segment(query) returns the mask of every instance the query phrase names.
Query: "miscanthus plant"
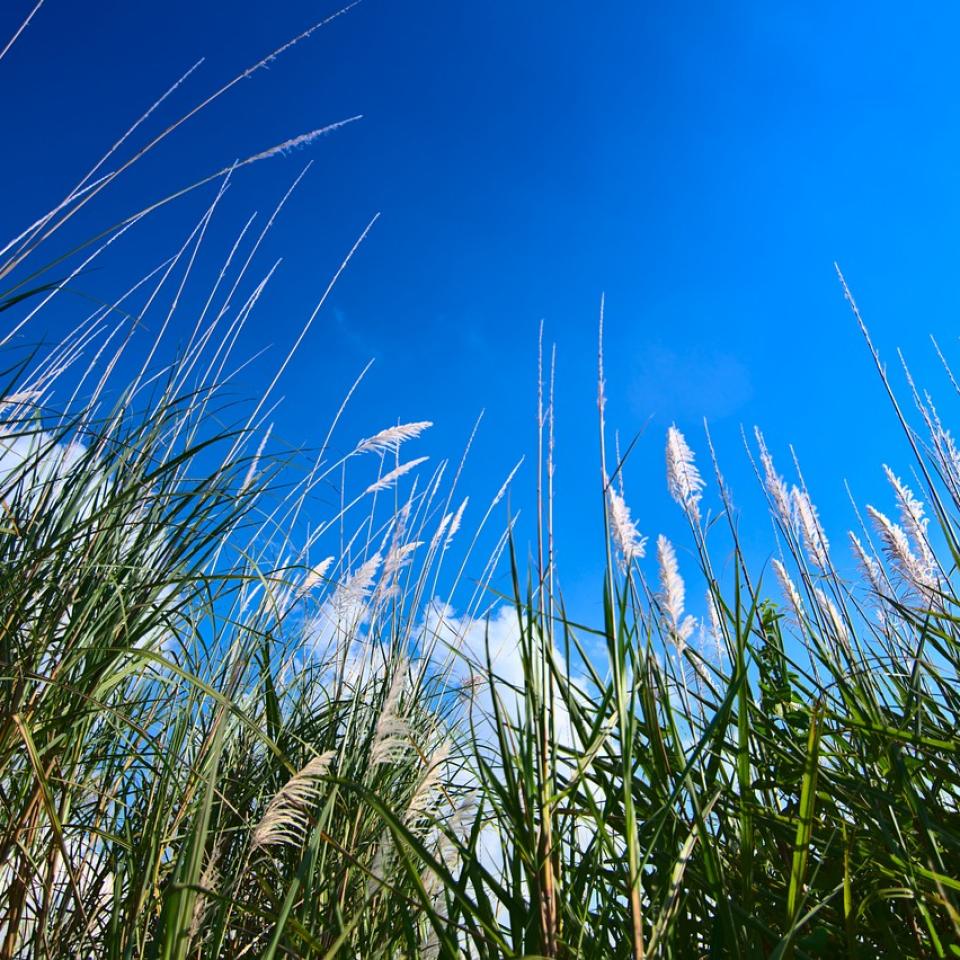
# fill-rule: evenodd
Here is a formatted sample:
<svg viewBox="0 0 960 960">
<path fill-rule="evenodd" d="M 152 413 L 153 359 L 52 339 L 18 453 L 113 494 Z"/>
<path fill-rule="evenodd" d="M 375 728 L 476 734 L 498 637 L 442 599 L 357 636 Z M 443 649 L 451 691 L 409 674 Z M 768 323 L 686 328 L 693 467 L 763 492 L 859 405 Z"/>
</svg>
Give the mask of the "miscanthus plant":
<svg viewBox="0 0 960 960">
<path fill-rule="evenodd" d="M 272 502 L 265 497 L 257 458 L 231 454 L 233 438 L 202 436 L 205 401 L 176 398 L 166 389 L 143 411 L 124 393 L 117 408 L 95 419 L 85 413 L 47 425 L 29 376 L 25 389 L 5 394 L 0 484 L 4 518 L 0 532 L 3 712 L 0 718 L 0 934 L 3 956 L 173 956 L 356 952 L 371 937 L 388 953 L 414 949 L 428 937 L 419 859 L 394 850 L 387 808 L 428 851 L 439 845 L 435 820 L 450 821 L 466 801 L 455 781 L 449 745 L 447 675 L 408 597 L 433 576 L 448 538 L 427 494 L 411 493 L 376 533 L 383 558 L 368 544 L 311 566 L 275 536 L 304 504 L 305 489 Z M 398 443 L 403 429 L 387 430 L 378 443 Z M 389 471 L 369 486 L 368 500 L 388 482 Z M 358 525 L 362 532 L 378 516 L 368 507 Z M 222 462 L 208 456 L 218 445 L 226 448 Z M 369 456 L 369 441 L 351 455 Z"/>
<path fill-rule="evenodd" d="M 407 453 L 431 423 L 395 423 L 345 449 L 339 438 L 337 412 L 319 450 L 284 454 L 269 440 L 274 388 L 347 261 L 337 271 L 272 380 L 242 414 L 226 391 L 242 365 L 242 335 L 274 270 L 257 267 L 259 246 L 290 192 L 258 233 L 246 223 L 213 278 L 198 276 L 197 259 L 230 180 L 243 165 L 276 157 L 333 129 L 336 123 L 267 150 L 150 205 L 73 249 L 56 249 L 57 237 L 85 204 L 206 104 L 275 59 L 287 44 L 199 103 L 158 135 L 136 143 L 158 103 L 146 113 L 60 203 L 0 248 L 0 880 L 1 957 L 398 956 L 438 951 L 436 863 L 453 864 L 451 840 L 467 830 L 472 801 L 452 719 L 461 698 L 449 637 L 437 628 L 450 596 L 460 596 L 459 634 L 469 629 L 505 535 L 470 581 L 464 573 L 485 518 L 461 530 L 467 508 L 454 472 Z M 92 309 L 70 296 L 73 280 L 154 209 L 210 183 L 213 199 L 177 249 L 122 294 Z M 73 328 L 52 346 L 42 344 L 48 313 L 59 306 L 75 316 Z"/>
<path fill-rule="evenodd" d="M 468 903 L 449 897 L 449 908 L 472 932 L 472 953 L 479 956 L 622 957 L 944 957 L 960 955 L 960 725 L 957 566 L 960 505 L 960 453 L 929 398 L 908 384 L 917 424 L 905 416 L 864 327 L 867 343 L 903 428 L 913 468 L 909 483 L 887 466 L 889 504 L 865 505 L 846 541 L 826 533 L 798 468 L 795 483 L 784 479 L 759 431 L 749 448 L 776 530 L 769 563 L 745 557 L 737 531 L 740 518 L 709 443 L 708 471 L 675 426 L 665 434 L 666 487 L 690 526 L 683 556 L 662 534 L 653 544 L 641 532 L 625 500 L 622 461 L 601 476 L 609 546 L 602 622 L 589 629 L 568 618 L 553 585 L 549 545 L 528 586 L 515 576 L 517 634 L 523 662 L 522 682 L 512 688 L 501 682 L 494 700 L 496 742 L 477 745 L 476 756 L 489 825 L 499 838 L 496 858 L 464 850 L 461 884 L 475 891 Z M 603 374 L 600 366 L 600 453 L 605 461 Z M 497 926 L 504 944 L 493 944 L 474 923 Z M 690 578 L 696 582 L 696 617 L 687 612 Z M 550 530 L 549 502 L 542 528 Z"/>
<path fill-rule="evenodd" d="M 134 342 L 104 327 L 105 310 L 84 319 L 61 343 L 43 350 L 8 349 L 0 403 L 0 951 L 3 957 L 128 957 L 366 955 L 370 941 L 386 956 L 415 952 L 431 940 L 432 858 L 454 855 L 441 828 L 460 832 L 469 791 L 452 746 L 459 675 L 435 626 L 441 567 L 452 558 L 466 507 L 441 467 L 427 474 L 421 458 L 404 456 L 430 423 L 392 425 L 335 456 L 330 436 L 307 470 L 282 462 L 266 448 L 259 404 L 234 430 L 217 427 L 230 415 L 215 378 L 233 362 L 211 330 L 237 318 L 215 310 L 200 319 L 181 358 L 155 372 L 148 365 L 115 390 L 108 374 Z M 187 269 L 153 278 L 148 304 L 180 289 Z M 333 507 L 315 491 L 332 483 L 343 484 Z M 393 842 L 395 828 L 418 846 L 416 853 Z M 442 581 L 455 591 L 456 568 Z M 364 478 L 350 497 L 351 474 Z"/>
<path fill-rule="evenodd" d="M 64 308 L 73 279 L 169 197 L 155 201 L 77 249 L 44 256 L 73 215 L 183 121 L 136 145 L 153 107 L 67 196 L 0 251 L 0 958 L 442 957 L 803 958 L 960 956 L 960 801 L 957 577 L 960 452 L 929 398 L 906 380 L 915 415 L 904 412 L 867 337 L 912 461 L 889 469 L 890 502 L 863 505 L 847 538 L 825 529 L 798 467 L 785 479 L 760 432 L 748 444 L 775 525 L 769 560 L 746 556 L 737 534 L 740 518 L 708 439 L 699 454 L 674 426 L 665 434 L 666 487 L 689 526 L 683 544 L 656 534 L 656 519 L 630 507 L 625 477 L 637 464 L 609 451 L 600 365 L 597 516 L 604 519 L 602 621 L 585 626 L 564 608 L 553 551 L 553 387 L 540 399 L 536 538 L 529 570 L 521 569 L 509 519 L 495 527 L 489 554 L 474 549 L 508 489 L 505 483 L 482 514 L 469 511 L 456 469 L 430 469 L 414 451 L 429 422 L 399 423 L 343 447 L 336 413 L 319 451 L 284 455 L 270 437 L 273 391 L 289 360 L 242 415 L 225 391 L 239 368 L 243 333 L 273 272 L 255 272 L 264 232 L 244 227 L 214 278 L 197 277 L 197 253 L 236 170 L 316 139 L 336 123 L 267 149 L 176 194 L 210 184 L 214 199 L 175 251 L 121 295 L 84 314 L 56 345 L 35 347 L 52 302 Z M 184 120 L 274 59 L 272 54 L 184 114 Z M 502 553 L 513 584 L 504 597 L 489 587 Z M 201 281 L 205 293 L 187 318 L 185 292 Z M 157 340 L 141 338 L 143 318 L 156 321 Z M 190 331 L 174 348 L 166 346 L 171 329 Z M 304 341 L 328 286 L 292 349 Z"/>
</svg>

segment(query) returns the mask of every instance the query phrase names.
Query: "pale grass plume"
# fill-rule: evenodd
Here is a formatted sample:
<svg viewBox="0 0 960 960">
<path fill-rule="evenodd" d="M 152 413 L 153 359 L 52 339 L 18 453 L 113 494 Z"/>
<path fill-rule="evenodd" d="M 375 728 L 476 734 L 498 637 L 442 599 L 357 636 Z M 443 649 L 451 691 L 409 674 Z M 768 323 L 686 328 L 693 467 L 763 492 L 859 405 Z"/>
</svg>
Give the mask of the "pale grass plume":
<svg viewBox="0 0 960 960">
<path fill-rule="evenodd" d="M 395 518 L 394 531 L 395 542 L 401 540 L 406 531 L 413 503 L 416 487 L 416 479 L 414 485 L 407 500 L 397 513 Z"/>
<path fill-rule="evenodd" d="M 823 531 L 817 510 L 806 491 L 794 486 L 791 492 L 791 497 L 796 525 L 809 560 L 820 572 L 825 573 L 829 570 L 829 543 Z"/>
<path fill-rule="evenodd" d="M 366 561 L 338 587 L 333 600 L 334 609 L 340 614 L 348 613 L 365 600 L 368 595 L 381 564 L 381 556 L 379 551 Z"/>
<path fill-rule="evenodd" d="M 406 662 L 401 660 L 396 663 L 393 677 L 382 707 L 376 726 L 370 753 L 370 762 L 374 765 L 396 762 L 404 757 L 410 748 L 410 728 L 401 711 L 401 702 L 406 680 Z"/>
<path fill-rule="evenodd" d="M 413 491 L 411 497 L 397 512 L 391 523 L 392 533 L 390 537 L 390 545 L 386 554 L 384 575 L 388 574 L 400 568 L 394 566 L 399 562 L 400 551 L 403 549 L 412 502 Z"/>
<path fill-rule="evenodd" d="M 761 431 L 755 426 L 755 434 L 760 452 L 760 458 L 764 471 L 764 486 L 773 504 L 780 521 L 786 529 L 792 529 L 792 519 L 791 498 L 786 484 L 781 476 L 777 472 Z"/>
<path fill-rule="evenodd" d="M 846 624 L 838 609 L 832 601 L 821 589 L 817 588 L 814 592 L 815 598 L 828 627 L 836 639 L 845 647 L 849 647 L 849 637 Z"/>
<path fill-rule="evenodd" d="M 503 484 L 496 495 L 491 502 L 488 512 L 494 508 L 504 497 L 511 483 L 522 464 L 522 458 L 511 470 Z"/>
<path fill-rule="evenodd" d="M 447 921 L 448 917 L 446 901 L 443 895 L 443 887 L 442 882 L 433 872 L 428 870 L 421 878 L 425 890 L 431 898 L 431 905 L 432 909 L 442 921 Z M 426 936 L 421 938 L 419 946 L 419 956 L 424 960 L 439 960 L 441 945 L 434 923 L 428 923 Z"/>
<path fill-rule="evenodd" d="M 420 945 L 420 953 L 424 960 L 436 960 L 439 958 L 441 945 L 435 929 L 431 923 L 426 937 L 422 941 Z M 438 913 L 445 921 L 445 907 L 442 912 L 438 909 Z"/>
<path fill-rule="evenodd" d="M 432 871 L 426 870 L 421 877 L 421 881 L 427 894 L 431 897 L 431 908 L 442 921 L 447 921 L 448 917 L 446 903 L 443 893 L 443 883 Z M 434 925 L 431 921 L 427 926 L 426 936 L 420 938 L 418 955 L 424 960 L 437 960 L 440 956 L 441 943 Z"/>
<path fill-rule="evenodd" d="M 866 509 L 877 530 L 885 553 L 893 568 L 908 585 L 922 594 L 929 593 L 935 586 L 935 580 L 929 567 L 913 553 L 908 536 L 903 529 L 892 521 L 883 513 L 868 505 Z"/>
<path fill-rule="evenodd" d="M 356 448 L 356 452 L 377 452 L 382 453 L 395 452 L 402 443 L 418 438 L 422 433 L 433 425 L 431 421 L 420 421 L 395 426 L 383 430 L 360 442 Z"/>
<path fill-rule="evenodd" d="M 461 841 L 467 837 L 472 829 L 474 817 L 478 808 L 477 793 L 473 791 L 460 798 L 447 822 L 448 832 Z M 440 847 L 444 862 L 450 867 L 458 854 L 446 833 L 442 833 Z"/>
<path fill-rule="evenodd" d="M 685 585 L 679 571 L 674 547 L 664 535 L 659 535 L 657 541 L 657 555 L 659 567 L 661 589 L 660 600 L 663 608 L 672 622 L 676 624 L 683 615 L 685 603 Z"/>
<path fill-rule="evenodd" d="M 447 462 L 443 461 L 435 472 L 431 488 L 427 498 L 427 502 L 432 503 L 436 497 L 441 487 L 443 479 L 445 475 L 447 466 Z"/>
<path fill-rule="evenodd" d="M 935 424 L 933 432 L 933 438 L 939 461 L 944 473 L 949 479 L 954 490 L 960 488 L 960 452 L 949 430 L 945 429 L 935 416 Z"/>
<path fill-rule="evenodd" d="M 319 780 L 327 774 L 336 752 L 328 751 L 313 758 L 285 784 L 270 802 L 261 820 L 254 829 L 251 840 L 251 849 L 255 850 L 280 845 L 302 845 L 306 838 L 309 822 L 308 815 L 309 807 L 319 794 Z"/>
<path fill-rule="evenodd" d="M 450 545 L 454 536 L 459 530 L 461 526 L 463 516 L 469 501 L 469 497 L 465 497 L 460 506 L 454 514 L 451 520 L 444 545 L 444 549 L 447 549 Z"/>
<path fill-rule="evenodd" d="M 413 825 L 429 815 L 435 802 L 437 789 L 440 785 L 445 766 L 450 754 L 451 745 L 449 740 L 444 740 L 429 758 L 425 765 L 423 774 L 412 795 L 404 815 L 404 822 L 408 825 Z"/>
<path fill-rule="evenodd" d="M 709 631 L 712 638 L 717 641 L 721 640 L 723 636 L 722 619 L 715 597 L 712 590 L 708 589 L 706 592 L 706 608 L 708 617 Z"/>
<path fill-rule="evenodd" d="M 880 624 L 885 624 L 887 620 L 887 615 L 882 602 L 888 591 L 884 589 L 884 572 L 880 563 L 864 546 L 856 534 L 850 531 L 849 536 L 856 563 L 875 601 L 874 610 L 877 619 Z"/>
<path fill-rule="evenodd" d="M 406 543 L 393 543 L 384 561 L 381 577 L 375 593 L 375 602 L 383 602 L 400 594 L 399 574 L 413 562 L 415 551 L 422 545 L 422 541 L 411 541 Z"/>
<path fill-rule="evenodd" d="M 694 454 L 680 431 L 673 425 L 667 430 L 666 461 L 668 490 L 673 498 L 684 510 L 693 521 L 699 521 L 699 504 L 705 484 L 694 464 Z"/>
<path fill-rule="evenodd" d="M 657 555 L 659 568 L 661 589 L 659 596 L 659 602 L 667 617 L 671 632 L 681 653 L 695 625 L 694 617 L 684 616 L 685 604 L 685 584 L 680 574 L 674 547 L 665 536 L 660 535 L 657 540 Z"/>
<path fill-rule="evenodd" d="M 300 587 L 300 592 L 305 594 L 311 590 L 317 584 L 323 582 L 326 575 L 336 559 L 332 556 L 328 556 L 309 570 Z"/>
<path fill-rule="evenodd" d="M 915 497 L 911 489 L 896 476 L 888 466 L 884 464 L 883 469 L 888 480 L 895 491 L 901 525 L 911 542 L 912 547 L 925 567 L 932 573 L 936 562 L 929 544 L 927 529 L 929 521 L 925 514 L 924 504 Z"/>
<path fill-rule="evenodd" d="M 409 541 L 409 542 L 392 546 L 384 561 L 382 576 L 384 581 L 391 580 L 412 562 L 415 551 L 422 545 L 422 541 Z"/>
<path fill-rule="evenodd" d="M 195 942 L 202 926 L 209 906 L 221 884 L 222 878 L 218 868 L 218 863 L 220 856 L 220 848 L 215 848 L 208 856 L 199 880 L 199 886 L 201 890 L 197 892 L 188 929 L 188 940 L 191 944 Z"/>
<path fill-rule="evenodd" d="M 877 559 L 868 552 L 856 534 L 851 530 L 848 535 L 857 564 L 871 591 L 879 597 L 883 595 L 883 571 Z"/>
<path fill-rule="evenodd" d="M 355 115 L 288 139 L 268 149 L 249 157 L 237 164 L 238 168 L 277 156 L 286 155 L 293 151 L 307 146 L 324 136 L 337 130 L 351 123 L 362 119 L 362 115 Z"/>
<path fill-rule="evenodd" d="M 780 559 L 773 559 L 772 564 L 783 593 L 789 603 L 797 625 L 802 627 L 805 618 L 803 601 L 794 583 Z"/>
<path fill-rule="evenodd" d="M 633 561 L 644 557 L 647 538 L 641 535 L 632 519 L 630 511 L 622 495 L 612 485 L 608 480 L 607 487 L 607 499 L 611 531 L 622 561 L 622 566 L 625 570 Z"/>
<path fill-rule="evenodd" d="M 435 842 L 434 847 L 438 859 L 449 871 L 453 871 L 460 859 L 460 852 L 458 844 L 463 842 L 466 836 L 470 831 L 477 807 L 475 797 L 471 794 L 464 798 L 456 807 L 443 826 L 437 826 L 434 830 Z M 431 898 L 433 910 L 443 919 L 447 919 L 447 914 L 443 880 L 434 869 L 427 867 L 422 871 L 420 879 L 425 891 Z M 421 955 L 426 960 L 439 957 L 440 943 L 432 923 L 426 938 L 421 943 Z"/>
<path fill-rule="evenodd" d="M 453 519 L 453 513 L 446 513 L 441 519 L 431 539 L 430 546 L 431 554 L 447 533 L 449 527 Z"/>
<path fill-rule="evenodd" d="M 382 561 L 381 555 L 377 552 L 339 584 L 332 594 L 321 606 L 315 618 L 311 621 L 309 631 L 314 636 L 314 642 L 319 644 L 323 638 L 331 641 L 336 635 L 349 638 L 363 621 L 367 610 L 367 602 Z"/>
<path fill-rule="evenodd" d="M 420 457 L 413 460 L 401 464 L 383 476 L 371 485 L 365 490 L 365 494 L 381 491 L 388 489 L 402 477 L 426 461 L 429 457 Z"/>
<path fill-rule="evenodd" d="M 240 494 L 249 489 L 255 479 L 263 452 L 268 442 L 273 429 L 272 422 L 268 427 L 263 436 L 240 488 Z"/>
</svg>

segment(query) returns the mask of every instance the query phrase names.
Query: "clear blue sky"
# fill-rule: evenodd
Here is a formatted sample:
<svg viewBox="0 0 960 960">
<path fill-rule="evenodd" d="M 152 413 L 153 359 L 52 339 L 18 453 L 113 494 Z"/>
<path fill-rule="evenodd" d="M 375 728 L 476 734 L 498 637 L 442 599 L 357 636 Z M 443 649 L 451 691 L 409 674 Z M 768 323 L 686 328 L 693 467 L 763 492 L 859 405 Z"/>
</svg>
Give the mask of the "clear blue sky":
<svg viewBox="0 0 960 960">
<path fill-rule="evenodd" d="M 517 456 L 533 451 L 536 337 L 540 318 L 558 347 L 558 517 L 561 575 L 575 601 L 594 591 L 597 524 L 594 358 L 598 299 L 606 291 L 609 418 L 627 436 L 651 420 L 627 467 L 628 499 L 642 531 L 680 536 L 679 516 L 663 489 L 662 434 L 673 419 L 703 452 L 701 418 L 708 417 L 752 547 L 762 555 L 773 543 L 739 440 L 740 426 L 761 425 L 784 470 L 791 441 L 837 547 L 851 517 L 841 480 L 848 478 L 859 496 L 889 507 L 879 464 L 905 471 L 910 462 L 832 270 L 838 259 L 888 360 L 903 346 L 919 380 L 932 386 L 948 422 L 957 408 L 926 338 L 930 332 L 957 358 L 960 160 L 960 9 L 952 4 L 603 2 L 488 0 L 482 3 L 367 0 L 231 94 L 183 130 L 140 170 L 103 197 L 90 224 L 120 217 L 144 199 L 299 133 L 357 113 L 365 118 L 306 150 L 240 173 L 225 205 L 221 244 L 252 209 L 267 211 L 309 158 L 314 167 L 272 235 L 262 262 L 286 258 L 247 338 L 249 354 L 271 343 L 278 359 L 344 253 L 373 213 L 382 215 L 288 374 L 276 432 L 289 443 L 315 445 L 350 381 L 370 356 L 378 360 L 345 425 L 345 436 L 363 436 L 399 418 L 436 421 L 428 452 L 456 456 L 480 408 L 487 411 L 466 481 L 477 502 L 492 494 Z M 2 232 L 10 235 L 49 207 L 175 77 L 202 55 L 207 59 L 165 119 L 335 7 L 305 0 L 166 0 L 162 3 L 47 1 L 0 69 Z M 111 269 L 151 264 L 173 249 L 209 195 L 167 213 Z M 0 8 L 0 38 L 7 38 L 34 0 L 7 0 Z M 101 294 L 118 289 L 108 268 L 87 280 Z M 533 477 L 528 469 L 513 501 L 530 508 Z"/>
</svg>

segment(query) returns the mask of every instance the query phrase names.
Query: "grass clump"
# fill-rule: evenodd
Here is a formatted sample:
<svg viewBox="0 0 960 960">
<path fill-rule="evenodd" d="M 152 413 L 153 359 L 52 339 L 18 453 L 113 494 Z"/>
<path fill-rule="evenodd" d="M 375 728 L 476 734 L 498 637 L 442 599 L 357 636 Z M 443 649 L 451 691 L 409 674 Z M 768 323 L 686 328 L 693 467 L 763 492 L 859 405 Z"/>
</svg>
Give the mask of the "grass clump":
<svg viewBox="0 0 960 960">
<path fill-rule="evenodd" d="M 188 958 L 297 957 L 919 958 L 960 956 L 960 738 L 958 734 L 960 453 L 929 399 L 911 386 L 917 425 L 906 416 L 867 337 L 914 461 L 912 487 L 888 469 L 894 511 L 867 506 L 849 541 L 859 574 L 839 557 L 802 479 L 787 484 L 759 432 L 751 450 L 776 530 L 769 564 L 746 557 L 738 536 L 738 514 L 710 446 L 710 472 L 675 426 L 666 433 L 667 488 L 689 524 L 688 552 L 657 536 L 655 559 L 628 506 L 623 461 L 607 456 L 602 364 L 597 511 L 605 526 L 601 622 L 584 626 L 565 610 L 553 559 L 553 385 L 539 415 L 537 541 L 529 570 L 520 569 L 509 520 L 485 561 L 472 559 L 479 534 L 506 493 L 502 487 L 472 532 L 458 483 L 406 452 L 430 423 L 398 424 L 338 451 L 334 424 L 310 462 L 279 455 L 269 441 L 272 387 L 243 415 L 224 399 L 241 333 L 271 275 L 250 277 L 261 240 L 241 236 L 194 317 L 176 359 L 164 365 L 161 341 L 140 345 L 135 331 L 148 311 L 164 311 L 163 332 L 177 322 L 198 249 L 236 166 L 215 175 L 216 196 L 180 249 L 118 299 L 77 318 L 75 328 L 53 347 L 26 349 L 26 334 L 69 294 L 73 278 L 161 200 L 45 268 L 34 266 L 61 227 L 115 176 L 178 127 L 174 124 L 108 173 L 100 163 L 64 200 L 0 251 L 0 781 L 0 958 Z M 492 612 L 491 575 L 503 565 L 513 587 Z M 705 602 L 687 609 L 691 573 Z M 316 491 L 334 486 L 338 505 L 320 504 Z"/>
</svg>

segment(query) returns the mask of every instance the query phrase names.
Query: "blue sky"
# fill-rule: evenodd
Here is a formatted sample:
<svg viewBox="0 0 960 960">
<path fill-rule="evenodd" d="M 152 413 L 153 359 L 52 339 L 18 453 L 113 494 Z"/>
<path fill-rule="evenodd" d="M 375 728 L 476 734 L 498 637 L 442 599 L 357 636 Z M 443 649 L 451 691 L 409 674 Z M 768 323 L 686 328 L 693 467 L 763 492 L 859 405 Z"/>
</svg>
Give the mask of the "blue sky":
<svg viewBox="0 0 960 960">
<path fill-rule="evenodd" d="M 214 236 L 223 245 L 252 210 L 268 211 L 309 159 L 314 165 L 269 239 L 263 262 L 285 258 L 246 338 L 248 354 L 272 345 L 269 357 L 250 369 L 249 394 L 287 347 L 345 252 L 374 213 L 381 216 L 287 374 L 275 434 L 290 445 L 317 445 L 345 389 L 370 357 L 377 361 L 343 427 L 348 438 L 364 436 L 399 418 L 435 420 L 427 452 L 457 456 L 480 409 L 487 411 L 465 480 L 478 502 L 492 495 L 517 457 L 533 450 L 537 332 L 541 317 L 558 350 L 557 522 L 561 577 L 575 605 L 596 597 L 599 517 L 595 417 L 595 341 L 600 294 L 606 293 L 608 418 L 626 437 L 646 426 L 626 470 L 628 500 L 642 532 L 682 538 L 679 512 L 666 497 L 662 437 L 673 420 L 702 452 L 702 418 L 708 418 L 752 551 L 762 558 L 772 547 L 770 531 L 740 440 L 740 427 L 762 426 L 783 470 L 793 442 L 829 532 L 837 541 L 852 519 L 842 481 L 848 478 L 858 498 L 890 506 L 879 464 L 908 472 L 907 452 L 832 270 L 839 260 L 884 356 L 902 346 L 919 381 L 932 387 L 948 423 L 957 407 L 927 339 L 932 332 L 950 357 L 957 357 L 960 118 L 956 49 L 960 12 L 950 4 L 847 3 L 407 2 L 367 0 L 206 111 L 101 200 L 76 231 L 119 218 L 149 198 L 289 137 L 356 113 L 365 118 L 298 153 L 245 170 L 236 178 Z M 206 59 L 164 120 L 336 7 L 327 3 L 171 0 L 160 3 L 46 1 L 22 39 L 0 65 L 2 228 L 12 234 L 49 207 L 171 81 L 202 55 Z M 100 295 L 116 290 L 118 278 L 173 251 L 210 194 L 168 210 L 87 282 Z M 8 36 L 34 2 L 13 0 L 0 8 L 0 38 Z M 533 469 L 521 477 L 512 502 L 531 513 Z"/>
</svg>

